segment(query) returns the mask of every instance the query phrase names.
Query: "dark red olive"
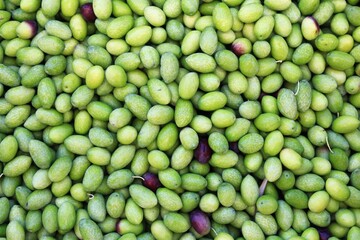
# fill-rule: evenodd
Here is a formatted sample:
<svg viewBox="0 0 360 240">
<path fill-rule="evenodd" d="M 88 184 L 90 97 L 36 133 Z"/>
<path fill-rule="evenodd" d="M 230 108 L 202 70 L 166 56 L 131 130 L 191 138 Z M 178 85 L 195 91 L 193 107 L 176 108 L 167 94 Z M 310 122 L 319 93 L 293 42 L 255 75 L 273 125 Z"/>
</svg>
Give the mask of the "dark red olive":
<svg viewBox="0 0 360 240">
<path fill-rule="evenodd" d="M 196 159 L 201 163 L 206 163 L 210 160 L 212 153 L 212 151 L 208 143 L 208 142 L 207 138 L 201 138 L 199 141 L 198 147 L 195 149 L 194 154 L 195 159 Z"/>
<path fill-rule="evenodd" d="M 248 52 L 249 51 L 248 46 L 247 47 L 241 39 L 236 39 L 231 45 L 231 50 L 235 55 L 240 56 Z"/>
<path fill-rule="evenodd" d="M 120 227 L 121 220 L 117 222 L 116 225 L 116 232 L 120 234 L 121 231 L 119 230 L 121 230 Z"/>
<path fill-rule="evenodd" d="M 190 219 L 191 225 L 197 233 L 203 236 L 208 234 L 209 233 L 211 228 L 211 224 L 209 218 L 205 213 L 200 210 L 195 210 L 190 213 Z"/>
<path fill-rule="evenodd" d="M 151 190 L 155 192 L 160 186 L 161 188 L 161 184 L 159 180 L 157 175 L 153 173 L 149 172 L 147 172 L 142 176 L 143 178 L 143 185 L 150 189 Z"/>
<path fill-rule="evenodd" d="M 94 14 L 92 3 L 87 3 L 81 6 L 81 14 L 86 21 L 89 22 L 94 22 L 96 19 L 95 12 Z"/>
</svg>

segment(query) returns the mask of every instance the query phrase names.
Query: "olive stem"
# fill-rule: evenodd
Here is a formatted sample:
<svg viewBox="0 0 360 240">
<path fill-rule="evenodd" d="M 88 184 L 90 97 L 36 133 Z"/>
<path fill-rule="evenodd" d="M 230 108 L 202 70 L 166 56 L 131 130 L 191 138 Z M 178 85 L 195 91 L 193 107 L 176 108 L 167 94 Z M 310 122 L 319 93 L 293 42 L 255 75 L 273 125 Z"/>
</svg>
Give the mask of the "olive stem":
<svg viewBox="0 0 360 240">
<path fill-rule="evenodd" d="M 90 193 L 88 193 L 89 199 L 90 200 L 92 200 L 94 197 L 94 195 Z"/>
<path fill-rule="evenodd" d="M 294 92 L 295 97 L 298 93 L 300 88 L 300 84 L 298 80 L 297 84 L 297 88 L 295 94 Z"/>
<path fill-rule="evenodd" d="M 327 146 L 331 153 L 333 153 L 333 152 L 330 146 L 327 135 L 326 138 L 325 138 Z"/>
<path fill-rule="evenodd" d="M 262 196 L 263 195 L 268 182 L 269 181 L 265 178 L 262 182 L 259 189 L 259 195 Z"/>
<path fill-rule="evenodd" d="M 216 234 L 214 235 L 218 235 L 218 234 L 214 228 L 212 226 L 211 230 Z"/>
<path fill-rule="evenodd" d="M 145 179 L 143 177 L 139 176 L 132 176 L 132 178 L 137 179 L 142 179 L 140 180 L 145 181 Z"/>
</svg>

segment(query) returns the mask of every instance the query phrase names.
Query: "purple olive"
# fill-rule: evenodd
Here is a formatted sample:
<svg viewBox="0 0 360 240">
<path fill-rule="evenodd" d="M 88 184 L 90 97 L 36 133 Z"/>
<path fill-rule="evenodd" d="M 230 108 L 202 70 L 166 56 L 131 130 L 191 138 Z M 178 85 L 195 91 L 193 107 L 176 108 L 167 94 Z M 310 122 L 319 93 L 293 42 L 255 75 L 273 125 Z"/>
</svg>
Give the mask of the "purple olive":
<svg viewBox="0 0 360 240">
<path fill-rule="evenodd" d="M 331 235 L 328 229 L 326 228 L 317 228 L 320 238 L 320 240 L 328 240 L 331 236 Z"/>
<path fill-rule="evenodd" d="M 81 6 L 81 14 L 86 21 L 89 22 L 94 22 L 96 19 L 95 12 L 94 14 L 92 3 L 87 3 Z"/>
<path fill-rule="evenodd" d="M 240 151 L 238 147 L 238 142 L 236 141 L 234 142 L 230 142 L 229 145 L 229 149 L 233 151 L 238 154 L 240 154 Z"/>
<path fill-rule="evenodd" d="M 208 143 L 208 142 L 207 138 L 201 138 L 199 142 L 198 147 L 195 149 L 194 154 L 195 159 L 196 159 L 201 163 L 206 163 L 210 160 L 212 153 L 212 151 Z"/>
<path fill-rule="evenodd" d="M 159 180 L 157 175 L 153 173 L 149 172 L 147 172 L 142 176 L 143 178 L 143 185 L 150 189 L 151 190 L 155 192 L 160 186 L 161 188 L 161 184 Z"/>
<path fill-rule="evenodd" d="M 208 234 L 209 233 L 211 228 L 211 224 L 209 218 L 205 213 L 200 210 L 195 210 L 190 213 L 190 221 L 192 226 L 197 233 L 203 236 Z"/>
<path fill-rule="evenodd" d="M 318 35 L 320 32 L 320 26 L 318 22 L 313 16 L 309 16 L 309 17 L 314 23 L 316 27 Z"/>
<path fill-rule="evenodd" d="M 31 32 L 32 36 L 35 36 L 37 32 L 38 28 L 37 22 L 33 20 L 26 20 L 27 24 L 30 26 L 31 30 Z"/>
<path fill-rule="evenodd" d="M 307 16 L 302 20 L 301 27 L 302 34 L 305 39 L 309 41 L 314 40 L 320 33 L 320 27 L 317 21 L 314 17 L 310 16 Z"/>
<path fill-rule="evenodd" d="M 26 20 L 21 23 L 20 23 L 16 29 L 17 36 L 20 38 L 25 39 L 30 39 L 34 37 L 36 35 L 38 28 L 36 21 L 32 20 Z"/>
</svg>

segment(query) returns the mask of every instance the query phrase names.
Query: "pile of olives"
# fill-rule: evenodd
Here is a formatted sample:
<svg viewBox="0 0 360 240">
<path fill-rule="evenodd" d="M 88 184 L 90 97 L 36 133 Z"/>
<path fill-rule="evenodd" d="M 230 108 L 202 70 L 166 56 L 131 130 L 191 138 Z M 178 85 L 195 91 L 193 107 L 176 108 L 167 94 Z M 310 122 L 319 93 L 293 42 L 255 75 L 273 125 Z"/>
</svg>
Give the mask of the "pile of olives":
<svg viewBox="0 0 360 240">
<path fill-rule="evenodd" d="M 142 240 L 209 240 L 313 240 L 360 239 L 360 0 L 72 0 L 0 0 L 0 239 L 15 240 L 27 239 Z"/>
</svg>

